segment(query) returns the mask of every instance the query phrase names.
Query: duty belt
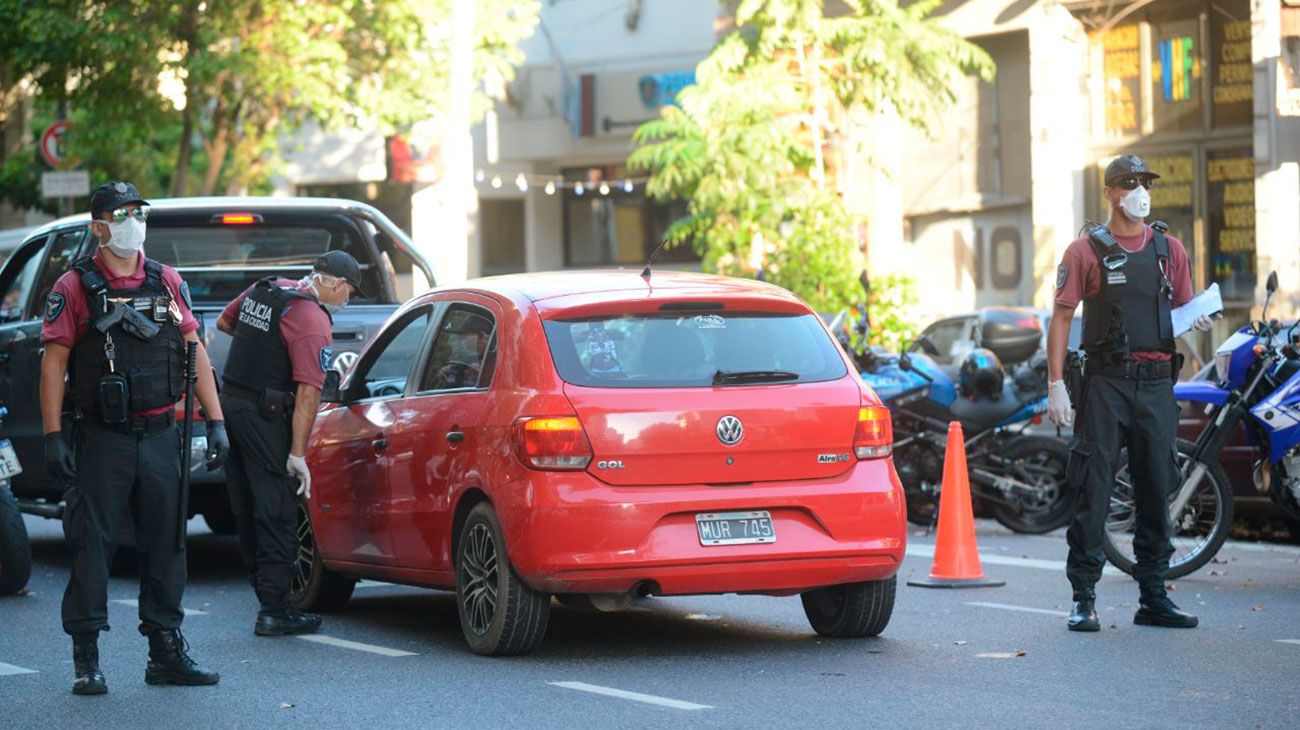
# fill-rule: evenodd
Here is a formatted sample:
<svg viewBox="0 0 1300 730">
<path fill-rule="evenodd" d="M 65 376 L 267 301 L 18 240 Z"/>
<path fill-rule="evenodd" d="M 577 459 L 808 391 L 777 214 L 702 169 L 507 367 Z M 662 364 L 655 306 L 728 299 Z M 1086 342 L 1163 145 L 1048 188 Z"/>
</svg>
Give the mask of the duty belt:
<svg viewBox="0 0 1300 730">
<path fill-rule="evenodd" d="M 244 387 L 228 381 L 223 381 L 221 392 L 225 395 L 230 395 L 251 402 L 256 405 L 262 405 L 265 398 L 273 398 L 281 401 L 283 408 L 287 411 L 292 410 L 296 400 L 296 394 L 288 392 L 269 389 L 263 390 L 256 390 Z"/>
<path fill-rule="evenodd" d="M 1173 361 L 1145 361 L 1125 360 L 1114 364 L 1098 365 L 1094 366 L 1090 363 L 1086 366 L 1085 375 L 1102 375 L 1122 377 L 1138 380 L 1149 380 L 1170 379 L 1173 374 Z"/>
<path fill-rule="evenodd" d="M 131 415 L 125 423 L 104 423 L 95 416 L 90 417 L 97 427 L 121 433 L 133 433 L 148 434 L 164 430 L 175 424 L 177 419 L 176 414 L 172 411 L 153 415 Z"/>
</svg>

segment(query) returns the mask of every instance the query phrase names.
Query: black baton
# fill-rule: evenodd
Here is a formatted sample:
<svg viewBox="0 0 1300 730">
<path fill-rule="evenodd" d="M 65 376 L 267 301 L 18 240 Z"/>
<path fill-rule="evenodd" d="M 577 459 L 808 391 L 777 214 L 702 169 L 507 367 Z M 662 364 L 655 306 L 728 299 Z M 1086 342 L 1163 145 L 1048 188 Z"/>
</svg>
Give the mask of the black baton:
<svg viewBox="0 0 1300 730">
<path fill-rule="evenodd" d="M 197 343 L 191 341 L 186 343 L 185 377 L 183 403 L 182 444 L 182 472 L 179 499 L 178 522 L 176 544 L 176 550 L 181 551 L 186 547 L 186 530 L 188 519 L 188 501 L 190 484 L 192 451 L 191 446 L 193 427 L 193 402 L 197 368 Z"/>
</svg>

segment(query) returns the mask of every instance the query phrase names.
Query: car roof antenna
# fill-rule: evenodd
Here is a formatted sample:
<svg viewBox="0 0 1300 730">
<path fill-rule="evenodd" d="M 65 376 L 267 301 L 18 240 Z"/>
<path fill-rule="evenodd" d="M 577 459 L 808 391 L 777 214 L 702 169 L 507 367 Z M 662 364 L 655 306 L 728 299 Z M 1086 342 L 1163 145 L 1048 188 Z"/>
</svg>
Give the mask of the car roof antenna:
<svg viewBox="0 0 1300 730">
<path fill-rule="evenodd" d="M 665 236 L 657 247 L 647 260 L 645 267 L 641 273 L 640 276 L 648 282 L 651 276 L 652 272 L 651 268 L 654 261 L 668 242 L 668 238 Z"/>
</svg>

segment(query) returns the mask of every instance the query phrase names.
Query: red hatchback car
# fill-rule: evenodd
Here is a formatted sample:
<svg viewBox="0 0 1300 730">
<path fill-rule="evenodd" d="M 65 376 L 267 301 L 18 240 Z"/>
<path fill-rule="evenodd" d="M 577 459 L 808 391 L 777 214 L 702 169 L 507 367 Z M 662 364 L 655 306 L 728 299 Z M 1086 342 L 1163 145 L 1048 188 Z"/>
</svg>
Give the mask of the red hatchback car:
<svg viewBox="0 0 1300 730">
<path fill-rule="evenodd" d="M 518 654 L 538 646 L 546 629 L 551 599 L 615 601 L 636 596 L 735 593 L 801 596 L 811 626 L 826 636 L 875 636 L 889 623 L 905 541 L 905 499 L 891 460 L 892 434 L 889 412 L 863 383 L 813 310 L 786 290 L 760 283 L 698 274 L 656 273 L 648 280 L 627 271 L 510 275 L 427 292 L 404 305 L 373 340 L 321 412 L 308 449 L 314 489 L 303 513 L 295 601 L 303 610 L 326 610 L 347 602 L 358 577 L 457 591 L 461 628 L 472 650 L 482 654 Z"/>
</svg>

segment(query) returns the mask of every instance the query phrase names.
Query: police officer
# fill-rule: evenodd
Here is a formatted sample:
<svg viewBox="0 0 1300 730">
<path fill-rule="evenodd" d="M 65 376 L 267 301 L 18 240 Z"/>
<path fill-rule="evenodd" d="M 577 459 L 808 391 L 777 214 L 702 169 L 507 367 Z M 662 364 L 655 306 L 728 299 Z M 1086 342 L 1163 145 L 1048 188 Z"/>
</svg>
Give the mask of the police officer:
<svg viewBox="0 0 1300 730">
<path fill-rule="evenodd" d="M 298 547 L 296 529 L 297 495 L 310 498 L 311 477 L 305 459 L 307 441 L 317 413 L 326 372 L 332 357 L 332 317 L 360 287 L 360 268 L 356 260 L 344 251 L 331 251 L 316 258 L 311 275 L 297 282 L 272 277 L 257 282 L 226 307 L 218 322 L 218 328 L 234 337 L 223 376 L 222 402 L 231 428 L 232 450 L 227 468 L 228 491 L 238 530 L 243 560 L 260 605 L 253 632 L 261 637 L 315 632 L 321 626 L 320 616 L 298 612 L 288 599 Z"/>
<path fill-rule="evenodd" d="M 194 663 L 181 633 L 183 593 L 187 579 L 185 550 L 178 548 L 182 445 L 174 411 L 184 387 L 185 342 L 198 342 L 197 394 L 207 416 L 208 469 L 219 468 L 229 450 L 211 366 L 198 336 L 187 287 L 175 270 L 146 257 L 142 251 L 149 208 L 133 184 L 118 181 L 99 186 L 91 197 L 91 230 L 100 242 L 96 254 L 80 259 L 56 282 L 47 299 L 41 339 L 44 344 L 40 389 L 47 470 L 70 486 L 65 493 L 64 530 L 72 551 L 71 575 L 62 602 L 62 628 L 73 637 L 74 694 L 104 694 L 108 687 L 98 665 L 97 632 L 107 629 L 107 585 L 109 565 L 119 528 L 128 510 L 134 523 L 140 570 L 139 631 L 149 639 L 149 659 L 144 680 L 149 684 L 216 685 L 219 675 Z M 65 375 L 69 374 L 73 409 L 70 430 L 64 424 Z"/>
<path fill-rule="evenodd" d="M 1138 156 L 1124 155 L 1111 162 L 1105 171 L 1104 194 L 1111 210 L 1107 225 L 1095 226 L 1069 246 L 1057 271 L 1055 305 L 1048 332 L 1049 418 L 1060 427 L 1075 423 L 1071 396 L 1078 410 L 1067 475 L 1077 493 L 1076 513 L 1068 532 L 1067 574 L 1073 589 L 1073 608 L 1066 624 L 1072 631 L 1099 631 L 1094 588 L 1104 565 L 1103 538 L 1121 448 L 1127 445 L 1137 516 L 1133 542 L 1141 601 L 1133 622 L 1142 625 L 1195 628 L 1198 617 L 1180 610 L 1166 594 L 1164 579 L 1172 552 L 1167 497 L 1179 478 L 1174 455 L 1178 410 L 1172 394 L 1181 359 L 1176 353 L 1170 310 L 1187 302 L 1192 294 L 1190 267 L 1185 247 L 1159 222 L 1143 223 L 1150 211 L 1150 189 L 1157 177 Z M 1082 349 L 1087 353 L 1080 387 L 1071 394 L 1063 381 L 1068 337 L 1074 310 L 1083 301 Z M 1194 325 L 1199 332 L 1211 329 L 1211 319 L 1201 316 Z"/>
</svg>

